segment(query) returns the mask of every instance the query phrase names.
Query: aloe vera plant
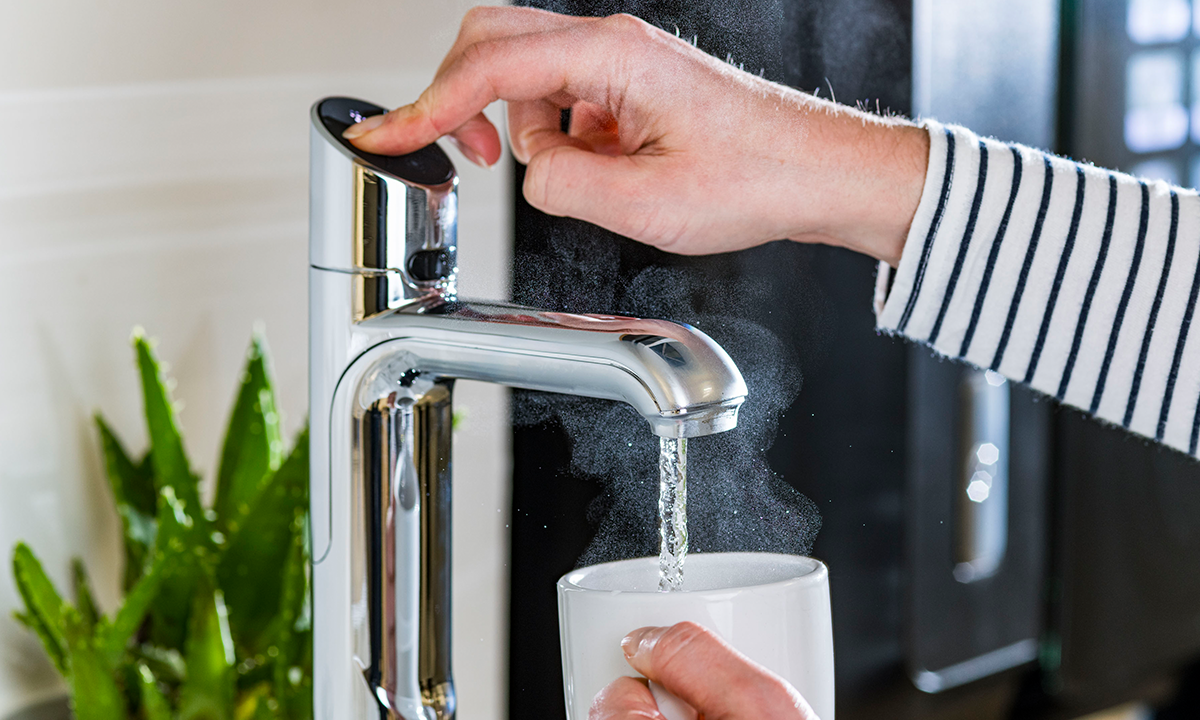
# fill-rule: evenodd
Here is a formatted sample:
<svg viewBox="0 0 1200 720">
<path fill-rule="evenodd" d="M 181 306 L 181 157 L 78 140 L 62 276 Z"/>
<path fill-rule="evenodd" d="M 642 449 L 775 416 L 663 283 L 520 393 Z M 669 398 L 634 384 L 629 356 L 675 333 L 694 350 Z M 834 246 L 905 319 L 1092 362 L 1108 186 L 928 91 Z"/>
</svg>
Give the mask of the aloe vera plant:
<svg viewBox="0 0 1200 720">
<path fill-rule="evenodd" d="M 109 617 L 96 606 L 85 568 L 78 559 L 73 562 L 74 603 L 66 601 L 28 545 L 18 543 L 12 557 L 14 579 L 25 606 L 16 618 L 35 633 L 68 686 L 76 720 L 305 720 L 312 717 L 310 593 L 305 531 L 308 481 L 308 437 L 303 430 L 286 455 L 265 345 L 260 337 L 253 338 L 219 459 L 214 500 L 210 508 L 201 502 L 200 479 L 186 455 L 168 385 L 149 341 L 138 331 L 132 339 L 140 376 L 150 448 L 138 459 L 130 455 L 101 415 L 95 417 L 107 475 L 122 524 L 125 556 L 122 605 Z"/>
</svg>

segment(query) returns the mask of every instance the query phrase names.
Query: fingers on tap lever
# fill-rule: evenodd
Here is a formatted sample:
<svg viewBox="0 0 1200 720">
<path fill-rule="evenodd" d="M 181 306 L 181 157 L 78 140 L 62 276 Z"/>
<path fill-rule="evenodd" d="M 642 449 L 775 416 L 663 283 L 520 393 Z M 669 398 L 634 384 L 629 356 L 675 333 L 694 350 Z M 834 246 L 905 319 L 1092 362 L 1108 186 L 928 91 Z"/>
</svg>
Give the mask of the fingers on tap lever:
<svg viewBox="0 0 1200 720">
<path fill-rule="evenodd" d="M 446 136 L 471 162 L 488 167 L 499 159 L 502 149 L 499 133 L 481 111 L 495 100 L 508 100 L 510 133 L 515 157 L 525 164 L 540 151 L 564 145 L 615 155 L 615 122 L 605 108 L 611 87 L 606 68 L 611 67 L 612 33 L 594 30 L 621 24 L 611 18 L 577 18 L 529 8 L 479 7 L 466 14 L 458 37 L 429 86 L 414 103 L 365 120 L 349 128 L 344 135 L 365 151 L 393 155 L 411 152 Z M 560 110 L 576 106 L 579 117 L 571 134 L 560 131 Z"/>
</svg>

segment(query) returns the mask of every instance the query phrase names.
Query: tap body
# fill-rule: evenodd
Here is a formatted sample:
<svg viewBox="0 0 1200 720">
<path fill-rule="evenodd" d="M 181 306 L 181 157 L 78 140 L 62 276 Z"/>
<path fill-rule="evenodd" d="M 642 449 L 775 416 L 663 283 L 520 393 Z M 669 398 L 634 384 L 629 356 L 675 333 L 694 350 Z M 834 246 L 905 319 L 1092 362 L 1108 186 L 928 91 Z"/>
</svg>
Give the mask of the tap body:
<svg viewBox="0 0 1200 720">
<path fill-rule="evenodd" d="M 454 379 L 482 380 L 516 387 L 617 400 L 629 403 L 657 435 L 674 438 L 701 435 L 732 429 L 747 389 L 735 365 L 718 345 L 695 328 L 659 320 L 550 312 L 500 303 L 457 299 L 456 178 L 448 160 L 435 145 L 399 159 L 362 154 L 340 138 L 344 127 L 383 108 L 347 98 L 328 98 L 313 107 L 310 219 L 310 302 L 311 548 L 313 563 L 314 707 L 316 720 L 449 720 L 456 711 L 450 660 L 450 523 L 452 394 Z"/>
</svg>

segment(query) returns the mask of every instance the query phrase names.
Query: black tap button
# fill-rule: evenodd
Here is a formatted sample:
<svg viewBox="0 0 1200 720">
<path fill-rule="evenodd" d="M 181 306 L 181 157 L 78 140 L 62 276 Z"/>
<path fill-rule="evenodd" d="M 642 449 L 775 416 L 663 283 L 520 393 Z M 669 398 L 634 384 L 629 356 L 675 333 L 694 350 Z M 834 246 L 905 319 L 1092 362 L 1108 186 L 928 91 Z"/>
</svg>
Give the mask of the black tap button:
<svg viewBox="0 0 1200 720">
<path fill-rule="evenodd" d="M 407 270 L 412 278 L 420 282 L 428 282 L 446 278 L 454 271 L 452 255 L 447 249 L 417 251 L 409 258 Z"/>
<path fill-rule="evenodd" d="M 411 183 L 428 186 L 440 185 L 451 181 L 456 174 L 452 163 L 443 151 L 434 143 L 409 154 L 398 156 L 377 155 L 360 150 L 342 136 L 342 132 L 351 125 L 366 118 L 386 112 L 384 108 L 358 99 L 341 97 L 331 97 L 323 100 L 318 104 L 317 113 L 333 139 L 349 152 L 388 173 Z"/>
</svg>

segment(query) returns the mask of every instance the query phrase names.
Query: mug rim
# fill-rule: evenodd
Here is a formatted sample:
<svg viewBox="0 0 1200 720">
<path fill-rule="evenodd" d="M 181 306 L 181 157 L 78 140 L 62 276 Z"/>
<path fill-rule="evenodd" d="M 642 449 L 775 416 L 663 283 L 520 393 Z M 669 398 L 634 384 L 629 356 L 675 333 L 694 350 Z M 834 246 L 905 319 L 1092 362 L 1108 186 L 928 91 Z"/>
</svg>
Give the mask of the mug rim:
<svg viewBox="0 0 1200 720">
<path fill-rule="evenodd" d="M 578 583 L 586 577 L 599 570 L 658 561 L 658 556 L 641 557 L 596 564 L 574 569 L 563 575 L 557 582 L 559 592 L 574 592 L 600 594 L 618 593 L 624 595 L 674 597 L 752 589 L 758 589 L 799 585 L 815 585 L 827 583 L 828 568 L 821 560 L 808 556 L 767 552 L 745 551 L 729 552 L 697 553 L 688 555 L 688 559 L 751 556 L 759 559 L 772 558 L 785 562 L 806 561 L 809 566 L 807 572 L 788 578 L 766 582 L 689 590 L 685 588 L 672 592 L 664 592 L 657 590 L 616 590 L 587 587 Z"/>
</svg>

